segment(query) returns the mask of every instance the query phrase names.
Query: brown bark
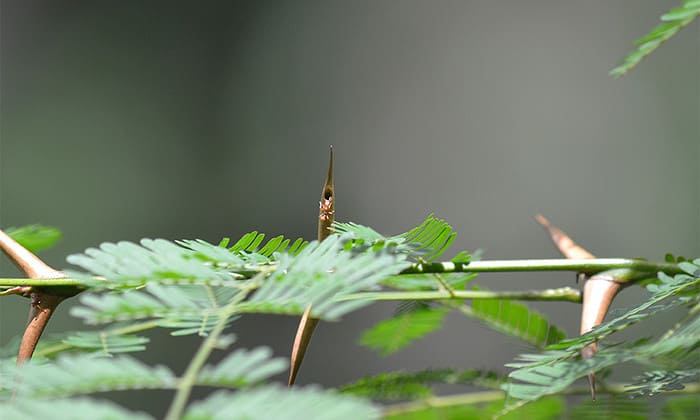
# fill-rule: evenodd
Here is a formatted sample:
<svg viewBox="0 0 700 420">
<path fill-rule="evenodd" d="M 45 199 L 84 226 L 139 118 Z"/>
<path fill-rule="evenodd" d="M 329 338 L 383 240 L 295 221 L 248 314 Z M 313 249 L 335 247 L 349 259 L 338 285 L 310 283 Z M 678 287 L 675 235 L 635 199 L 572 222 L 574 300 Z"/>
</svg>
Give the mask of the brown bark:
<svg viewBox="0 0 700 420">
<path fill-rule="evenodd" d="M 58 305 L 66 297 L 53 295 L 36 288 L 29 288 L 22 294 L 30 296 L 30 303 L 29 320 L 21 341 L 17 359 L 18 365 L 30 359 L 43 332 L 50 318 Z M 0 248 L 20 270 L 30 278 L 38 279 L 64 278 L 64 273 L 52 268 L 0 229 Z"/>
</svg>

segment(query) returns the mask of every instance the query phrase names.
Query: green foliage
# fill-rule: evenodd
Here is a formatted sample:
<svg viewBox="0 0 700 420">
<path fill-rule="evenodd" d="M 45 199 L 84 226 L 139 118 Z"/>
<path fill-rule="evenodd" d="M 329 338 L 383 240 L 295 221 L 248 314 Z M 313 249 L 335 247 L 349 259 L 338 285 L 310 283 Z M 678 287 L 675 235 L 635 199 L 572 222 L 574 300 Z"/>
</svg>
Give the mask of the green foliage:
<svg viewBox="0 0 700 420">
<path fill-rule="evenodd" d="M 107 328 L 100 331 L 74 333 L 41 349 L 47 354 L 70 349 L 76 354 L 61 356 L 52 361 L 40 358 L 19 368 L 9 366 L 2 369 L 3 397 L 9 397 L 10 389 L 17 393 L 18 399 L 1 403 L 18 413 L 27 409 L 14 403 L 31 397 L 35 404 L 34 411 L 40 412 L 47 398 L 60 403 L 70 401 L 66 397 L 103 391 L 129 389 L 176 389 L 179 393 L 183 386 L 245 387 L 263 381 L 287 368 L 287 360 L 271 358 L 270 349 L 234 350 L 217 365 L 202 365 L 190 379 L 178 378 L 167 368 L 159 366 L 152 367 L 128 356 L 103 357 L 144 349 L 149 339 L 134 334 L 153 327 L 175 328 L 174 335 L 197 333 L 215 338 L 208 346 L 225 347 L 233 340 L 220 335 L 223 328 L 244 313 L 268 313 L 301 314 L 308 304 L 314 305 L 313 315 L 325 320 L 334 320 L 369 303 L 368 299 L 345 299 L 350 294 L 377 288 L 381 280 L 396 275 L 409 266 L 409 254 L 399 247 L 381 246 L 357 246 L 360 241 L 352 234 L 332 235 L 322 242 L 289 241 L 279 236 L 264 243 L 264 234 L 251 232 L 231 246 L 226 239 L 216 246 L 200 240 L 175 242 L 145 239 L 138 244 L 123 242 L 103 245 L 69 257 L 70 262 L 89 271 L 89 275 L 74 273 L 92 290 L 81 295 L 79 305 L 72 308 L 71 313 L 89 324 L 106 324 Z M 255 399 L 270 399 L 281 403 L 279 418 L 296 418 L 290 411 L 296 405 L 307 413 L 309 403 L 346 418 L 354 418 L 359 413 L 366 413 L 368 418 L 379 413 L 371 405 L 355 398 L 313 389 L 288 391 L 274 388 L 259 388 L 250 393 L 225 394 L 227 403 L 221 405 L 220 396 L 190 407 L 205 418 L 248 416 L 251 410 L 261 413 Z M 219 411 L 233 401 L 237 410 Z M 108 406 L 96 404 L 94 410 L 109 410 Z M 240 401 L 253 399 L 248 408 Z M 116 410 L 114 416 L 125 417 Z"/>
<path fill-rule="evenodd" d="M 453 290 L 464 289 L 466 284 L 477 277 L 477 273 L 447 273 L 439 275 L 442 282 L 437 279 L 438 274 L 404 274 L 397 276 L 388 277 L 382 281 L 383 285 L 397 289 L 404 290 L 439 290 L 444 289 L 443 283 Z"/>
<path fill-rule="evenodd" d="M 222 261 L 223 267 L 203 263 L 200 253 L 163 239 L 142 239 L 140 245 L 130 242 L 104 243 L 98 248 L 89 248 L 83 254 L 71 255 L 67 258 L 68 262 L 89 271 L 92 275 L 101 277 L 96 279 L 77 273 L 68 272 L 71 276 L 84 279 L 95 290 L 103 289 L 124 290 L 140 288 L 147 284 L 153 284 L 157 282 L 168 284 L 201 284 L 213 286 L 225 285 L 236 277 L 227 270 L 234 260 L 242 268 L 246 263 L 231 253 L 230 258 Z"/>
<path fill-rule="evenodd" d="M 629 398 L 617 396 L 618 397 L 606 397 L 598 398 L 596 401 L 586 400 L 574 407 L 569 413 L 570 417 L 577 420 L 607 420 L 611 419 L 630 420 L 643 420 L 648 418 L 649 405 L 646 401 L 638 400 L 630 400 Z"/>
<path fill-rule="evenodd" d="M 371 398 L 375 400 L 399 400 L 425 398 L 433 395 L 433 391 L 430 386 L 437 384 L 462 385 L 473 385 L 491 388 L 497 387 L 502 379 L 495 373 L 490 371 L 443 369 L 432 369 L 413 373 L 401 372 L 385 373 L 374 376 L 365 377 L 353 383 L 344 386 L 339 390 L 342 392 Z"/>
<path fill-rule="evenodd" d="M 658 371 L 646 372 L 635 380 L 637 381 L 629 385 L 629 391 L 633 397 L 652 396 L 664 391 L 671 391 L 683 389 L 686 384 L 696 382 L 700 379 L 700 369 L 690 369 L 688 370 L 664 371 Z"/>
<path fill-rule="evenodd" d="M 234 351 L 227 356 L 215 366 L 211 365 L 204 367 L 198 375 L 197 383 L 203 385 L 225 387 L 240 387 L 252 385 L 267 379 L 276 374 L 284 372 L 288 367 L 288 363 L 286 359 L 278 358 L 272 358 L 272 351 L 267 347 L 260 347 L 253 350 L 239 349 Z"/>
<path fill-rule="evenodd" d="M 681 396 L 671 397 L 666 400 L 661 410 L 659 417 L 663 420 L 679 420 L 695 418 L 700 411 L 700 399 L 695 395 L 690 395 L 686 396 Z"/>
<path fill-rule="evenodd" d="M 82 319 L 89 324 L 101 324 L 119 321 L 150 319 L 159 318 L 164 321 L 160 325 L 180 329 L 180 333 L 195 333 L 204 334 L 211 329 L 218 318 L 224 304 L 236 298 L 241 292 L 237 290 L 223 287 L 214 289 L 207 285 L 199 286 L 166 286 L 156 283 L 149 283 L 141 290 L 130 290 L 120 294 L 85 294 L 80 297 L 81 306 L 71 307 L 71 314 Z"/>
<path fill-rule="evenodd" d="M 364 400 L 327 391 L 314 387 L 288 389 L 275 386 L 266 386 L 237 392 L 219 391 L 202 401 L 192 403 L 182 419 L 189 420 L 252 420 L 313 418 L 314 419 L 375 419 L 380 417 L 379 410 Z M 146 414 L 133 412 L 110 403 L 93 399 L 79 398 L 51 399 L 18 398 L 11 403 L 0 403 L 3 420 L 21 420 L 37 418 L 83 420 L 106 419 L 124 419 L 145 420 L 154 418 Z"/>
<path fill-rule="evenodd" d="M 202 401 L 192 404 L 184 416 L 184 420 L 237 420 L 300 419 L 304 418 L 315 419 L 375 419 L 380 417 L 379 410 L 366 401 L 351 396 L 341 395 L 331 391 L 325 391 L 315 387 L 295 388 L 288 389 L 275 386 L 265 386 L 232 394 L 226 391 L 219 391 Z"/>
<path fill-rule="evenodd" d="M 536 420 L 553 420 L 562 418 L 565 406 L 564 401 L 560 398 L 549 397 L 517 409 L 504 415 L 500 415 L 505 403 L 501 396 L 495 401 L 489 404 L 470 402 L 458 403 L 442 406 L 436 401 L 428 401 L 424 406 L 414 410 L 398 411 L 394 414 L 390 413 L 385 419 L 400 420 L 480 420 L 498 417 L 507 420 L 519 420 L 523 419 Z"/>
<path fill-rule="evenodd" d="M 95 275 L 107 276 L 105 280 L 95 280 L 125 292 L 100 295 L 84 294 L 80 299 L 81 305 L 71 309 L 71 313 L 90 324 L 159 319 L 159 326 L 175 328 L 175 335 L 198 333 L 203 336 L 217 324 L 227 303 L 238 301 L 237 313 L 263 313 L 301 314 L 307 305 L 313 304 L 313 316 L 332 321 L 349 312 L 370 303 L 362 300 L 342 301 L 348 294 L 375 287 L 380 280 L 398 273 L 407 266 L 406 255 L 383 250 L 372 252 L 352 252 L 345 249 L 345 244 L 351 238 L 334 235 L 321 243 L 315 242 L 304 247 L 292 246 L 297 255 L 279 254 L 272 271 L 251 270 L 249 262 L 239 263 L 238 256 L 223 247 L 206 245 L 203 241 L 183 242 L 189 249 L 163 240 L 142 241 L 142 247 L 131 243 L 105 244 L 98 250 L 89 250 L 84 256 L 70 256 L 71 262 L 92 270 Z M 248 246 L 242 250 L 234 245 L 235 252 L 252 251 L 260 242 L 249 237 L 243 242 Z M 274 244 L 256 258 L 267 258 L 283 246 L 273 238 Z M 232 261 L 242 270 L 234 274 Z M 221 260 L 213 259 L 220 254 Z M 128 260 L 125 267 L 121 263 Z"/>
<path fill-rule="evenodd" d="M 668 12 L 660 17 L 663 23 L 654 28 L 651 32 L 636 41 L 637 49 L 625 57 L 622 64 L 611 71 L 610 74 L 615 77 L 619 77 L 627 73 L 639 63 L 644 58 L 650 54 L 662 44 L 673 36 L 681 29 L 689 24 L 700 15 L 700 0 L 684 0 L 681 6 Z"/>
<path fill-rule="evenodd" d="M 97 279 L 77 273 L 69 272 L 74 277 L 83 279 L 95 290 L 103 289 L 126 290 L 143 287 L 146 283 L 185 284 L 238 287 L 232 280 L 247 279 L 264 270 L 264 266 L 273 263 L 279 255 L 296 255 L 309 244 L 298 238 L 290 247 L 290 240 L 280 236 L 272 238 L 261 248 L 265 235 L 257 232 L 252 232 L 245 235 L 229 248 L 227 237 L 217 245 L 201 240 L 185 240 L 173 242 L 162 239 L 142 239 L 138 245 L 127 241 L 116 243 L 104 243 L 98 248 L 89 248 L 83 254 L 69 255 L 68 262 L 82 268 L 99 277 Z"/>
<path fill-rule="evenodd" d="M 234 267 L 244 263 L 263 263 L 273 261 L 276 253 L 281 253 L 285 252 L 294 256 L 303 249 L 309 243 L 300 238 L 293 242 L 281 235 L 275 237 L 271 239 L 261 248 L 260 247 L 266 235 L 257 231 L 253 231 L 241 237 L 236 243 L 229 247 L 230 238 L 224 238 L 218 245 L 214 245 L 202 240 L 187 240 L 177 241 L 177 243 L 194 251 L 198 257 L 206 261 L 210 261 L 220 265 L 228 260 Z"/>
<path fill-rule="evenodd" d="M 364 332 L 359 343 L 376 351 L 385 356 L 394 353 L 416 340 L 422 338 L 426 335 L 440 328 L 448 311 L 447 308 L 441 308 L 421 307 L 412 311 L 403 313 L 395 317 L 380 322 L 369 330 Z"/>
<path fill-rule="evenodd" d="M 18 367 L 6 366 L 0 374 L 1 382 L 8 385 L 19 397 L 36 398 L 56 398 L 112 390 L 135 389 L 166 389 L 175 388 L 176 378 L 168 368 L 161 366 L 152 367 L 126 355 L 110 358 L 102 358 L 87 354 L 79 355 L 63 355 L 51 363 L 47 364 L 32 362 Z"/>
<path fill-rule="evenodd" d="M 106 419 L 154 420 L 149 415 L 128 410 L 110 402 L 89 398 L 77 398 L 41 400 L 25 398 L 19 398 L 10 403 L 0 403 L 0 410 L 3 420 L 52 419 L 91 420 Z"/>
<path fill-rule="evenodd" d="M 531 309 L 527 305 L 503 299 L 479 299 L 472 302 L 471 307 L 465 306 L 460 308 L 465 315 L 475 318 L 483 322 L 489 327 L 495 330 L 519 339 L 539 348 L 561 341 L 566 335 L 563 330 L 548 321 L 546 317 Z"/>
<path fill-rule="evenodd" d="M 5 233 L 30 251 L 35 253 L 53 246 L 61 239 L 62 235 L 60 231 L 53 227 L 34 224 L 16 228 L 9 228 L 5 230 Z"/>
<path fill-rule="evenodd" d="M 312 305 L 311 315 L 315 318 L 327 320 L 335 320 L 347 313 L 369 304 L 369 300 L 343 300 L 348 294 L 377 287 L 382 279 L 397 274 L 409 265 L 405 254 L 393 252 L 389 249 L 378 249 L 371 252 L 358 252 L 345 246 L 352 237 L 347 235 L 331 235 L 322 242 L 313 242 L 293 258 L 282 254 L 278 267 L 262 284 L 249 301 L 241 303 L 240 312 L 258 312 L 288 314 L 301 314 L 308 305 Z M 253 280 L 263 280 L 260 276 Z"/>
<path fill-rule="evenodd" d="M 146 349 L 145 344 L 149 343 L 149 338 L 132 335 L 110 335 L 103 332 L 77 332 L 67 337 L 62 342 L 67 345 L 82 350 L 99 352 L 106 356 L 119 353 L 142 351 Z"/>
<path fill-rule="evenodd" d="M 562 391 L 571 385 L 575 380 L 592 372 L 625 362 L 633 361 L 658 367 L 654 374 L 645 376 L 645 384 L 631 383 L 631 391 L 641 393 L 653 393 L 666 387 L 681 388 L 686 378 L 693 378 L 692 370 L 700 369 L 700 359 L 693 355 L 700 344 L 700 311 L 698 291 L 700 284 L 700 259 L 696 259 L 693 263 L 686 262 L 681 266 L 687 273 L 672 277 L 659 273 L 659 284 L 651 284 L 646 287 L 652 293 L 648 300 L 578 338 L 566 340 L 551 346 L 543 353 L 518 356 L 521 362 L 508 364 L 517 369 L 509 375 L 515 382 L 503 386 L 512 398 L 530 401 Z M 685 317 L 662 336 L 655 339 L 645 339 L 607 347 L 602 342 L 597 354 L 590 360 L 580 360 L 579 351 L 586 345 L 599 340 L 659 313 L 683 305 L 692 308 Z M 686 376 L 680 375 L 676 368 L 682 362 Z"/>
<path fill-rule="evenodd" d="M 453 242 L 456 236 L 451 226 L 443 220 L 430 215 L 422 224 L 405 233 L 390 237 L 385 237 L 371 228 L 353 223 L 333 223 L 334 230 L 338 233 L 351 233 L 357 244 L 376 248 L 394 248 L 399 252 L 407 253 L 418 260 L 428 262 L 434 260 L 445 252 Z M 458 255 L 459 262 L 466 263 L 469 259 L 469 254 L 462 252 Z"/>
<path fill-rule="evenodd" d="M 647 301 L 614 317 L 585 336 L 563 340 L 564 332 L 526 305 L 503 299 L 475 299 L 468 304 L 451 296 L 476 276 L 468 273 L 414 273 L 442 254 L 456 237 L 448 223 L 432 217 L 403 235 L 385 237 L 370 228 L 350 223 L 337 225 L 337 232 L 322 242 L 291 241 L 279 236 L 266 241 L 265 235 L 253 231 L 231 245 L 227 238 L 215 245 L 201 240 L 168 241 L 160 239 L 102 245 L 68 259 L 90 273 L 69 273 L 83 280 L 87 289 L 70 312 L 88 324 L 103 325 L 102 330 L 70 333 L 40 346 L 34 361 L 17 369 L 11 359 L 0 360 L 0 411 L 9 418 L 75 418 L 75 406 L 88 418 L 151 418 L 101 401 L 83 399 L 82 395 L 108 391 L 166 389 L 187 397 L 192 386 L 220 388 L 205 400 L 182 405 L 172 413 L 178 418 L 200 419 L 261 418 L 377 418 L 381 412 L 366 399 L 409 401 L 386 409 L 387 418 L 488 418 L 499 414 L 507 418 L 595 418 L 600 415 L 619 419 L 646 405 L 636 402 L 605 400 L 593 408 L 576 408 L 565 413 L 563 400 L 547 395 L 566 391 L 577 378 L 626 361 L 642 362 L 650 369 L 627 387 L 630 395 L 644 397 L 698 383 L 700 363 L 695 354 L 700 343 L 700 260 L 672 259 L 685 273 L 670 277 L 660 272 L 656 282 L 645 286 L 652 294 Z M 482 321 L 486 326 L 547 350 L 540 354 L 522 355 L 507 385 L 496 373 L 474 370 L 445 369 L 381 374 L 364 378 L 343 388 L 341 394 L 316 388 L 286 389 L 263 384 L 287 369 L 287 360 L 273 357 L 269 348 L 233 349 L 217 363 L 205 362 L 212 351 L 229 347 L 235 338 L 222 332 L 248 313 L 301 314 L 311 303 L 314 317 L 333 321 L 372 302 L 381 286 L 402 290 L 388 295 L 406 296 L 394 317 L 379 323 L 362 337 L 361 343 L 388 355 L 440 328 L 450 309 Z M 138 334 L 152 328 L 170 328 L 173 335 L 198 334 L 206 339 L 181 378 L 167 367 L 150 365 L 124 354 L 144 350 L 150 340 Z M 664 311 L 690 307 L 687 315 L 663 336 L 614 345 L 606 343 L 607 337 Z M 475 386 L 490 389 L 482 393 L 451 396 L 437 396 L 434 386 Z M 680 398 L 664 406 L 661 414 L 689 413 L 698 406 Z M 433 263 L 430 270 L 452 270 L 455 264 L 468 265 L 473 257 L 462 251 L 449 263 Z M 603 340 L 597 357 L 580 361 L 579 350 L 596 340 Z M 5 358 L 16 352 L 16 341 L 1 350 Z M 412 300 L 426 299 L 425 295 L 442 297 L 437 301 Z M 51 360 L 46 358 L 67 350 L 72 351 Z M 499 386 L 509 391 L 507 399 Z"/>
</svg>

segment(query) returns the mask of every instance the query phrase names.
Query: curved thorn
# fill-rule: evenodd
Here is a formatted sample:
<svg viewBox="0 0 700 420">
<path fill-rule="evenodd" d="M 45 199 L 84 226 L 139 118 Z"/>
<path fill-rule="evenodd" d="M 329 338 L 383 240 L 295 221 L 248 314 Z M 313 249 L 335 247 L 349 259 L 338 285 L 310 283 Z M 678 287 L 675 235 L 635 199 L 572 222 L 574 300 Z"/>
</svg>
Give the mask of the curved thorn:
<svg viewBox="0 0 700 420">
<path fill-rule="evenodd" d="M 595 258 L 594 255 L 578 245 L 564 232 L 555 226 L 551 226 L 550 221 L 540 214 L 536 214 L 535 218 L 539 224 L 543 226 L 548 232 L 554 244 L 563 256 L 569 259 L 591 259 Z"/>
<path fill-rule="evenodd" d="M 323 187 L 320 199 L 320 205 L 318 221 L 318 229 L 317 240 L 322 241 L 332 233 L 332 226 L 335 219 L 335 195 L 333 179 L 333 148 L 331 144 L 328 172 Z M 311 305 L 309 305 L 302 316 L 296 334 L 290 360 L 290 374 L 288 382 L 289 387 L 293 385 L 314 331 L 319 321 L 318 319 L 311 317 Z"/>
<path fill-rule="evenodd" d="M 41 278 L 45 279 L 50 278 L 59 278 L 64 277 L 63 273 L 49 266 L 34 254 L 25 248 L 0 229 L 0 248 L 8 257 L 27 277 L 36 279 Z"/>
<path fill-rule="evenodd" d="M 319 321 L 318 319 L 310 317 L 311 305 L 309 305 L 303 314 L 299 324 L 292 351 L 291 359 L 290 372 L 288 383 L 289 387 L 293 385 L 311 339 L 313 333 Z"/>
<path fill-rule="evenodd" d="M 622 287 L 622 284 L 615 281 L 604 273 L 600 273 L 589 278 L 584 285 L 583 300 L 580 330 L 580 334 L 584 334 L 590 331 L 596 326 L 601 324 L 614 298 Z M 584 359 L 590 359 L 597 353 L 597 343 L 593 342 L 582 349 L 581 354 Z M 595 401 L 595 372 L 591 372 L 588 376 L 588 379 L 591 392 L 591 398 Z"/>
<path fill-rule="evenodd" d="M 51 316 L 61 301 L 65 299 L 65 296 L 56 296 L 37 290 L 29 290 L 30 302 L 29 320 L 23 335 L 18 353 L 17 361 L 18 365 L 30 359 L 43 332 Z M 40 279 L 63 278 L 64 274 L 48 265 L 0 229 L 0 248 L 20 270 L 30 278 Z"/>
<path fill-rule="evenodd" d="M 30 314 L 28 323 L 21 340 L 16 363 L 20 365 L 31 358 L 38 342 L 45 328 L 58 305 L 65 299 L 65 297 L 36 292 L 31 293 Z"/>
<path fill-rule="evenodd" d="M 580 334 L 582 335 L 590 331 L 596 326 L 601 324 L 615 296 L 621 288 L 621 284 L 614 281 L 614 277 L 605 273 L 599 273 L 591 277 L 584 283 L 582 311 L 581 315 Z M 567 234 L 560 229 L 550 224 L 549 220 L 540 214 L 536 214 L 535 218 L 548 232 L 553 242 L 562 255 L 569 259 L 594 259 L 594 255 L 574 242 Z M 581 354 L 584 359 L 591 359 L 597 353 L 597 343 L 594 342 L 582 349 Z M 595 384 L 595 372 L 589 372 L 588 379 L 592 400 L 596 399 Z M 581 272 L 578 277 L 585 279 Z"/>
</svg>

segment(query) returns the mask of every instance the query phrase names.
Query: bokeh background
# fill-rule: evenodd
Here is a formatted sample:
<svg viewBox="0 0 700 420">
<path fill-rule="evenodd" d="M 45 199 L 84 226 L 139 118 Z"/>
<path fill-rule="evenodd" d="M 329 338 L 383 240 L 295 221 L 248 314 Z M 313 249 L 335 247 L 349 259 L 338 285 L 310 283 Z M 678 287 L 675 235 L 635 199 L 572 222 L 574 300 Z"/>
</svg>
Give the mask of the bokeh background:
<svg viewBox="0 0 700 420">
<path fill-rule="evenodd" d="M 697 23 L 681 32 L 623 79 L 613 80 L 608 73 L 677 1 L 644 0 L 588 1 L 531 0 L 489 1 L 70 1 L 1 1 L 0 226 L 7 227 L 40 222 L 62 228 L 65 240 L 42 256 L 55 267 L 66 268 L 65 256 L 106 241 L 137 240 L 144 237 L 221 239 L 254 230 L 313 239 L 320 193 L 330 143 L 336 151 L 337 219 L 367 224 L 388 235 L 406 231 L 432 212 L 451 223 L 459 234 L 452 251 L 483 249 L 487 259 L 556 257 L 556 251 L 531 216 L 540 211 L 598 256 L 661 259 L 665 253 L 700 256 L 699 32 Z M 386 359 L 356 345 L 360 332 L 392 313 L 394 305 L 386 302 L 318 328 L 298 380 L 333 387 L 379 371 L 450 366 L 504 370 L 503 364 L 528 348 L 455 314 L 442 330 Z M 236 321 L 232 328 L 241 346 L 270 345 L 279 356 L 288 356 L 297 323 L 294 317 L 259 316 Z M 573 274 L 486 274 L 475 281 L 494 290 L 574 286 Z M 147 360 L 165 362 L 180 372 L 199 341 L 155 332 Z M 0 344 L 22 332 L 28 301 L 17 297 L 0 298 Z M 580 307 L 570 303 L 532 304 L 575 335 Z M 131 406 L 159 413 L 169 393 L 120 394 Z M 68 315 L 68 302 L 51 322 L 49 334 L 82 327 Z M 630 306 L 646 293 L 632 287 L 616 300 L 616 307 Z M 0 271 L 5 278 L 18 274 L 5 260 Z"/>
</svg>

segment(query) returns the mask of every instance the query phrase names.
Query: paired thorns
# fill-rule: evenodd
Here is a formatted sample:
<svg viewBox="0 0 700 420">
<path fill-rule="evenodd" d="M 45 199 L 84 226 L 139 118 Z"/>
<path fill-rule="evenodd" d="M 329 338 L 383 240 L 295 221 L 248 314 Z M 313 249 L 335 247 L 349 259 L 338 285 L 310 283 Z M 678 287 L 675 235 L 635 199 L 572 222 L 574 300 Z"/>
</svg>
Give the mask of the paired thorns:
<svg viewBox="0 0 700 420">
<path fill-rule="evenodd" d="M 318 319 L 311 317 L 311 311 L 312 307 L 310 304 L 303 314 L 298 327 L 293 346 L 290 363 L 290 373 L 288 381 L 289 386 L 293 385 L 314 331 L 319 321 Z M 329 164 L 327 175 L 323 187 L 320 199 L 320 206 L 318 220 L 318 233 L 317 240 L 322 241 L 332 233 L 332 225 L 335 219 L 335 196 L 333 178 L 333 149 L 331 145 Z"/>
<path fill-rule="evenodd" d="M 42 333 L 56 308 L 67 296 L 53 295 L 36 288 L 28 287 L 18 287 L 5 291 L 4 294 L 19 294 L 30 298 L 29 320 L 21 341 L 17 359 L 18 366 L 31 358 Z M 28 277 L 34 279 L 48 279 L 65 277 L 63 273 L 50 267 L 35 255 L 13 239 L 0 229 L 0 248 L 17 267 Z"/>
<path fill-rule="evenodd" d="M 601 324 L 614 298 L 623 286 L 624 282 L 619 282 L 614 273 L 609 271 L 596 274 L 586 280 L 584 273 L 579 273 L 579 278 L 585 281 L 583 293 L 583 301 L 580 328 L 580 334 L 584 334 L 590 331 L 596 326 Z M 545 217 L 539 214 L 534 217 L 548 232 L 557 249 L 568 259 L 594 259 L 594 255 L 578 245 L 565 233 L 556 227 L 551 225 Z M 582 349 L 581 354 L 584 359 L 591 359 L 597 351 L 597 343 L 594 342 Z M 588 377 L 592 400 L 595 400 L 595 372 L 591 372 Z"/>
<path fill-rule="evenodd" d="M 30 359 L 43 332 L 51 316 L 59 305 L 67 296 L 53 295 L 33 287 L 15 287 L 0 294 L 19 294 L 31 298 L 28 324 L 21 341 L 17 359 L 18 365 Z M 623 285 L 612 272 L 603 272 L 590 277 L 584 284 L 583 303 L 580 328 L 580 333 L 584 334 L 601 324 L 614 298 Z M 48 279 L 65 277 L 62 272 L 51 267 L 0 229 L 0 248 L 21 271 L 31 279 Z M 292 351 L 289 381 L 289 386 L 293 385 L 314 331 L 319 321 L 311 316 L 312 305 L 309 305 L 302 316 L 295 339 Z M 333 151 L 331 146 L 328 173 L 322 190 L 318 222 L 318 240 L 322 241 L 332 233 L 332 227 L 335 217 L 335 195 L 333 179 Z M 534 217 L 548 232 L 553 242 L 562 255 L 569 259 L 594 259 L 594 255 L 578 245 L 565 233 L 553 225 L 543 216 L 539 214 Z M 581 352 L 583 358 L 588 359 L 593 357 L 597 350 L 597 343 L 592 343 L 584 348 Z M 588 376 L 592 399 L 595 399 L 595 373 L 591 372 Z M 586 278 L 581 272 L 579 278 Z"/>
</svg>

